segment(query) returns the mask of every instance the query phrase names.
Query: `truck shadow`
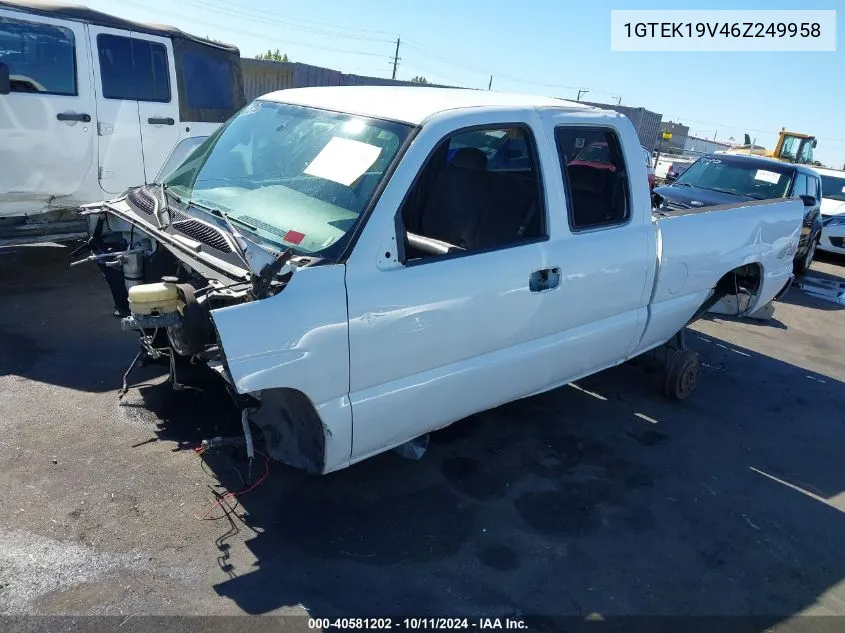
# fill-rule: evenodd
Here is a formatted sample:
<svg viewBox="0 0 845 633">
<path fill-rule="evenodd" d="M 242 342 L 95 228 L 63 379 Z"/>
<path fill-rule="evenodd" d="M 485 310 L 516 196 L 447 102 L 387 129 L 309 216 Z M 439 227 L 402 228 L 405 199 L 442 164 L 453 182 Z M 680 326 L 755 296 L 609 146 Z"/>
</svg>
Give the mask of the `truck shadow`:
<svg viewBox="0 0 845 633">
<path fill-rule="evenodd" d="M 220 510 L 219 563 L 227 578 L 213 588 L 247 613 L 262 614 L 301 604 L 314 617 L 413 615 L 488 616 L 520 614 L 537 630 L 559 630 L 568 625 L 547 616 L 584 616 L 589 613 L 651 615 L 753 615 L 763 629 L 815 605 L 845 577 L 845 548 L 836 546 L 845 527 L 845 469 L 839 448 L 845 443 L 845 384 L 717 339 L 692 336 L 689 343 L 703 356 L 702 383 L 685 403 L 670 402 L 656 394 L 660 376 L 643 363 L 624 365 L 563 388 L 471 417 L 434 434 L 427 454 L 417 463 L 387 453 L 326 477 L 312 477 L 272 463 L 270 480 L 241 498 L 239 509 Z M 159 416 L 159 436 L 179 449 L 195 446 L 203 436 L 240 433 L 235 412 L 210 382 L 208 394 L 169 393 L 164 385 L 142 387 L 143 404 Z M 207 455 L 206 464 L 232 491 L 243 487 L 224 455 Z M 255 532 L 245 543 L 256 560 L 231 558 L 228 543 L 241 529 Z"/>
</svg>

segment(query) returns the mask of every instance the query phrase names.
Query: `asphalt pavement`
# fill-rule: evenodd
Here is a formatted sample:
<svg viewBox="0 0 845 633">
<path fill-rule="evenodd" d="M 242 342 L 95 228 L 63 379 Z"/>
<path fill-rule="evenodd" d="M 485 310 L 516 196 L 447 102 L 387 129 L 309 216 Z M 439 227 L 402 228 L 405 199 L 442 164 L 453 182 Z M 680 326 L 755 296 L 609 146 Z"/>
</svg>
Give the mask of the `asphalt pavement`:
<svg viewBox="0 0 845 633">
<path fill-rule="evenodd" d="M 415 463 L 390 452 L 326 477 L 309 476 L 273 463 L 266 481 L 241 497 L 234 511 L 211 507 L 226 491 L 246 488 L 246 463 L 236 452 L 199 456 L 193 450 L 203 438 L 238 433 L 239 420 L 224 394 L 204 372 L 188 368 L 184 380 L 204 390 L 173 393 L 163 381 L 163 367 L 143 367 L 125 400 L 116 399 L 122 375 L 138 348 L 133 334 L 121 332 L 105 286 L 94 267 L 67 267 L 68 249 L 41 247 L 0 251 L 0 490 L 0 612 L 8 614 L 310 614 L 314 617 L 412 615 L 441 616 L 516 615 L 541 631 L 552 616 L 756 616 L 762 627 L 781 624 L 800 614 L 845 615 L 845 331 L 839 294 L 845 287 L 845 269 L 837 259 L 815 264 L 810 276 L 788 293 L 769 322 L 743 322 L 721 317 L 699 321 L 689 334 L 689 344 L 702 355 L 701 385 L 686 403 L 669 402 L 660 393 L 658 376 L 647 363 L 627 364 L 568 386 L 469 418 L 435 434 L 425 458 Z"/>
</svg>

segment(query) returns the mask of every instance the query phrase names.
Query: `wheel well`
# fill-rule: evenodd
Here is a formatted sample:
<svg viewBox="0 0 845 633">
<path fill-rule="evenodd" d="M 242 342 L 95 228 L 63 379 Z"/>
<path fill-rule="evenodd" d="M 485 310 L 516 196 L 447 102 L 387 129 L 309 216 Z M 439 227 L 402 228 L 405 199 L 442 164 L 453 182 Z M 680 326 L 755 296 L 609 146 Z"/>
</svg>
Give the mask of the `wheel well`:
<svg viewBox="0 0 845 633">
<path fill-rule="evenodd" d="M 762 285 L 763 273 L 762 266 L 758 263 L 751 263 L 736 268 L 723 275 L 716 283 L 711 294 L 690 320 L 690 323 L 696 320 L 708 311 L 712 311 L 724 314 L 741 314 L 746 311 L 742 306 L 749 306 L 753 305 Z M 740 298 L 747 296 L 747 300 Z"/>
<path fill-rule="evenodd" d="M 323 472 L 325 464 L 325 449 L 326 439 L 323 424 L 313 404 L 305 394 L 298 390 L 287 388 L 263 390 L 260 395 L 261 405 L 251 416 L 252 421 L 261 428 L 269 454 L 275 459 L 290 466 L 303 469 L 310 473 L 319 474 Z"/>
<path fill-rule="evenodd" d="M 740 294 L 744 293 L 749 295 L 754 296 L 759 292 L 762 281 L 762 268 L 760 264 L 756 263 L 744 265 L 734 269 L 726 274 L 719 280 L 714 288 L 715 293 L 720 295 L 720 298 L 733 294 Z"/>
</svg>

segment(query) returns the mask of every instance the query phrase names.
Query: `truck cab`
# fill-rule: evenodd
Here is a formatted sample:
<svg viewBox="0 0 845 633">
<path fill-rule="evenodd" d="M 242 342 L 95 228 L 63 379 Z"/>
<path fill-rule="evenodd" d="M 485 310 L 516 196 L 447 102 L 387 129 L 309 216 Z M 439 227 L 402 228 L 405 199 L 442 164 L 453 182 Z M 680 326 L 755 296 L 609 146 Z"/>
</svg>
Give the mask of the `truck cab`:
<svg viewBox="0 0 845 633">
<path fill-rule="evenodd" d="M 190 35 L 174 28 L 136 23 L 82 7 L 52 5 L 30 0 L 0 0 L 0 165 L 0 218 L 9 226 L 116 195 L 127 189 L 151 183 L 178 142 L 196 136 L 207 136 L 245 104 L 238 49 Z"/>
</svg>

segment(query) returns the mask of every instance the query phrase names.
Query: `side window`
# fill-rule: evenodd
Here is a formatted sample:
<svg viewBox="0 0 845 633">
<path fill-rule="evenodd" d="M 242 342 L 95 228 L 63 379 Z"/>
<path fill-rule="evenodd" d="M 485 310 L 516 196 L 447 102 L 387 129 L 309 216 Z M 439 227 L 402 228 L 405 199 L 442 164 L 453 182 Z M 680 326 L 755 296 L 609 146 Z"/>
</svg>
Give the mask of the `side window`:
<svg viewBox="0 0 845 633">
<path fill-rule="evenodd" d="M 621 147 L 616 133 L 611 128 L 595 127 L 563 127 L 556 128 L 555 137 L 567 193 L 569 222 L 573 231 L 609 226 L 626 222 L 630 216 L 630 199 L 627 172 Z"/>
<path fill-rule="evenodd" d="M 170 92 L 167 50 L 163 45 L 146 40 L 103 34 L 99 34 L 97 39 L 103 98 L 112 99 L 169 102 L 171 97 Z"/>
<path fill-rule="evenodd" d="M 795 182 L 793 188 L 792 196 L 808 195 L 807 178 L 804 174 L 797 173 L 795 177 Z"/>
<path fill-rule="evenodd" d="M 181 71 L 184 82 L 186 102 L 189 107 L 195 109 L 204 109 L 227 110 L 234 108 L 231 64 L 228 60 L 207 55 L 196 52 L 185 52 L 181 58 Z"/>
<path fill-rule="evenodd" d="M 135 73 L 138 84 L 138 94 L 137 99 L 141 101 L 162 102 L 169 102 L 171 98 L 169 80 L 169 72 L 166 46 L 159 43 L 141 40 L 133 38 L 132 42 Z"/>
<path fill-rule="evenodd" d="M 815 178 L 815 194 L 813 194 L 816 198 L 817 201 L 821 201 L 823 196 L 822 191 L 821 178 Z"/>
<path fill-rule="evenodd" d="M 400 210 L 406 231 L 406 261 L 423 259 L 447 254 L 473 252 L 509 247 L 545 236 L 545 209 L 534 139 L 528 127 L 516 126 L 458 132 L 444 139 L 431 154 Z M 496 161 L 497 154 L 511 142 L 515 145 L 507 160 Z"/>
<path fill-rule="evenodd" d="M 800 164 L 811 164 L 813 161 L 813 147 L 811 139 L 802 139 L 798 155 L 796 158 L 796 162 Z"/>
<path fill-rule="evenodd" d="M 59 95 L 77 95 L 75 40 L 72 30 L 62 27 L 0 17 L 0 61 L 9 66 L 11 92 L 54 94 Z"/>
</svg>

